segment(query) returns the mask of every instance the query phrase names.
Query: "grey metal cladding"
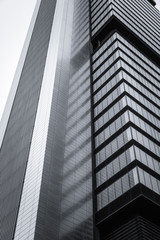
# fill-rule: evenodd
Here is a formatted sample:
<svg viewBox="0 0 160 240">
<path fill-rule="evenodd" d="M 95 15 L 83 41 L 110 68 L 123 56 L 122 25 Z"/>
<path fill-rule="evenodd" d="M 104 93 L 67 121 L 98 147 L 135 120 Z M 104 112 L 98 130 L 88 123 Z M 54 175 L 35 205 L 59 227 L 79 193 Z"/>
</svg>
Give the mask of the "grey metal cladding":
<svg viewBox="0 0 160 240">
<path fill-rule="evenodd" d="M 32 135 L 37 108 L 45 64 L 53 19 L 56 1 L 42 0 L 40 6 L 35 25 L 28 50 L 26 58 L 20 79 L 16 95 L 14 101 L 5 135 L 0 155 L 0 173 L 1 177 L 0 181 L 1 187 L 1 198 L 0 202 L 1 210 L 0 218 L 1 226 L 0 233 L 1 231 L 0 240 L 11 240 L 13 236 L 20 199 L 28 156 Z"/>
</svg>

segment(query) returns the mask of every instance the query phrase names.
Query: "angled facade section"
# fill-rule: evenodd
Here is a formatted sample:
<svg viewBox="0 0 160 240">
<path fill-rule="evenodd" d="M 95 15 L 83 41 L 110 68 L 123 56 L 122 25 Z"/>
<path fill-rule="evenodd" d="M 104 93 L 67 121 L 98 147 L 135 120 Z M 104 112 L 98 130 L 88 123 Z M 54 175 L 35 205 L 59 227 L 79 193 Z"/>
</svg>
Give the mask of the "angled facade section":
<svg viewBox="0 0 160 240">
<path fill-rule="evenodd" d="M 127 239 L 142 240 L 158 240 L 160 235 L 160 162 L 160 44 L 160 14 L 154 6 L 156 2 L 149 0 L 56 0 L 38 0 L 26 43 L 13 85 L 0 130 L 0 240 L 114 240 Z"/>
<path fill-rule="evenodd" d="M 159 147 L 160 141 L 159 133 L 160 119 L 160 102 L 159 98 L 160 82 L 160 70 L 159 66 L 160 54 L 159 38 L 160 38 L 159 26 L 160 22 L 159 13 L 148 1 L 133 1 L 110 0 L 106 1 L 90 1 L 91 37 L 93 52 L 91 58 L 91 62 L 92 82 L 91 86 L 92 94 L 92 109 L 93 123 L 92 127 L 93 143 L 94 188 L 95 197 L 94 201 L 95 223 L 98 229 L 100 239 L 157 239 L 160 232 L 158 211 L 160 202 L 160 190 L 159 186 L 160 182 L 160 164 L 159 159 L 160 151 Z M 149 226 L 147 231 L 142 226 Z M 155 226 L 157 231 L 153 232 Z"/>
</svg>

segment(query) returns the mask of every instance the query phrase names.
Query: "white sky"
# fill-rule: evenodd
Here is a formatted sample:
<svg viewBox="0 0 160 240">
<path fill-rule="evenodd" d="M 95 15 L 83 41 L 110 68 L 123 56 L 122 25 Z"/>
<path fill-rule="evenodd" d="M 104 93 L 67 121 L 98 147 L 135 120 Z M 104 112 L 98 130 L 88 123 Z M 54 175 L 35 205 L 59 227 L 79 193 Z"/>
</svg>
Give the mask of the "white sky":
<svg viewBox="0 0 160 240">
<path fill-rule="evenodd" d="M 16 69 L 18 62 L 23 46 L 28 29 L 32 16 L 36 4 L 36 0 L 0 0 L 0 120 L 4 108 L 13 79 Z"/>
<path fill-rule="evenodd" d="M 28 29 L 34 9 L 35 8 L 36 0 L 0 0 L 0 120 L 6 102 L 11 85 L 18 62 L 23 46 Z M 160 11 L 160 0 L 156 0 L 157 4 L 157 9 L 158 7 Z"/>
</svg>

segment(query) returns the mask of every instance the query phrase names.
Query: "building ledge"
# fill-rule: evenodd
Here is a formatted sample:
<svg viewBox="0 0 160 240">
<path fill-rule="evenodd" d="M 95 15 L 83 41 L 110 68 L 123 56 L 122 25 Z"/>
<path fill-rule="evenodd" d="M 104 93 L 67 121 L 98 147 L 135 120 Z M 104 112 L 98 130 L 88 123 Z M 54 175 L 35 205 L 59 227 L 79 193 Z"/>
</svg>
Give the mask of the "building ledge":
<svg viewBox="0 0 160 240">
<path fill-rule="evenodd" d="M 103 237 L 109 234 L 128 221 L 136 216 L 141 216 L 150 221 L 158 226 L 159 232 L 160 230 L 160 218 L 159 214 L 160 200 L 160 196 L 144 186 L 145 185 L 139 184 L 138 184 L 121 197 L 108 205 L 99 211 L 96 212 L 95 216 L 95 220 L 97 229 L 102 237 L 102 239 L 104 239 Z M 138 239 L 140 238 L 136 238 L 134 239 Z"/>
</svg>

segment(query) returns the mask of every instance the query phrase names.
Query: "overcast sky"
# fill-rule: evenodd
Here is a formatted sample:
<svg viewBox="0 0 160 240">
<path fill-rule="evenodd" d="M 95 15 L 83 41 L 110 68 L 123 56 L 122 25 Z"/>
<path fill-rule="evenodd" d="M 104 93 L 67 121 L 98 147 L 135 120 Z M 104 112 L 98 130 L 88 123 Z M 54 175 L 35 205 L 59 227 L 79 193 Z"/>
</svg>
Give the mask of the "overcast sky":
<svg viewBox="0 0 160 240">
<path fill-rule="evenodd" d="M 16 69 L 20 55 L 25 39 L 27 32 L 36 3 L 36 0 L 0 0 L 0 120 L 6 102 L 9 91 Z M 160 0 L 156 0 L 157 4 L 157 9 L 158 7 L 160 11 Z"/>
<path fill-rule="evenodd" d="M 4 108 L 14 75 L 25 39 L 36 3 L 36 0 L 0 0 L 0 120 Z"/>
</svg>

